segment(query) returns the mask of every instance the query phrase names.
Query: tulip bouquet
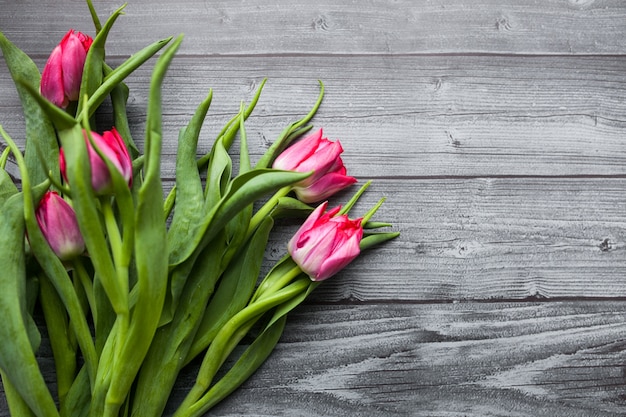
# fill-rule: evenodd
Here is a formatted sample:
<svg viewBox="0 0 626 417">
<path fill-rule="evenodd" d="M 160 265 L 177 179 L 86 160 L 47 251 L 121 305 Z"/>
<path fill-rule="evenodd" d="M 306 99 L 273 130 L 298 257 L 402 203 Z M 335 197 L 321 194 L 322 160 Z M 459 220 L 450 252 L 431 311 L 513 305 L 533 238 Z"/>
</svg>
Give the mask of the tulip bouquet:
<svg viewBox="0 0 626 417">
<path fill-rule="evenodd" d="M 10 412 L 16 416 L 161 416 L 180 371 L 196 357 L 200 363 L 195 383 L 176 409 L 174 416 L 201 416 L 243 383 L 269 356 L 281 336 L 288 313 L 304 301 L 315 287 L 341 270 L 364 250 L 398 235 L 377 230 L 390 225 L 370 220 L 383 200 L 358 218 L 348 216 L 369 183 L 361 187 L 343 207 L 328 208 L 327 198 L 357 182 L 345 172 L 340 142 L 327 140 L 320 128 L 311 134 L 309 123 L 320 105 L 325 91 L 321 82 L 319 97 L 309 114 L 287 126 L 263 156 L 254 165 L 249 156 L 245 123 L 260 97 L 263 83 L 249 104 L 241 104 L 240 110 L 219 132 L 208 154 L 197 156 L 199 135 L 211 102 L 211 91 L 179 134 L 174 187 L 166 194 L 161 181 L 161 86 L 168 67 L 182 41 L 182 36 L 153 42 L 113 69 L 106 61 L 105 44 L 111 27 L 122 12 L 122 6 L 102 25 L 90 1 L 86 1 L 96 28 L 94 38 L 71 29 L 53 50 L 41 74 L 31 59 L 0 32 L 0 47 L 22 103 L 26 120 L 25 147 L 23 153 L 5 130 L 0 127 L 4 144 L 0 157 L 0 310 L 0 372 Z M 126 107 L 129 91 L 123 79 L 161 50 L 152 73 L 142 153 L 131 136 Z M 286 253 L 264 277 L 260 277 L 265 250 L 276 220 L 287 217 L 306 219 L 286 246 Z M 56 393 L 50 392 L 36 358 L 44 327 L 55 363 Z M 107 131 L 95 132 L 94 115 L 105 105 L 113 116 Z M 237 138 L 239 160 L 236 172 L 231 156 Z M 8 161 L 16 164 L 20 175 L 8 173 Z"/>
</svg>

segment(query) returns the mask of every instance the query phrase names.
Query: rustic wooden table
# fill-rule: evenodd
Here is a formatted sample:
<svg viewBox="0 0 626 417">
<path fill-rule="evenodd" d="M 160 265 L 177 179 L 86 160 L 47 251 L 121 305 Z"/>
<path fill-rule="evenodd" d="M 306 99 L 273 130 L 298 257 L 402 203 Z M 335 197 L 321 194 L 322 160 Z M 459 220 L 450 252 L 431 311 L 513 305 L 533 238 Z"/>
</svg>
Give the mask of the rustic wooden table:
<svg viewBox="0 0 626 417">
<path fill-rule="evenodd" d="M 171 181 L 177 132 L 210 88 L 214 89 L 213 105 L 203 135 L 205 152 L 218 126 L 238 110 L 240 100 L 249 100 L 264 77 L 269 81 L 248 126 L 253 158 L 258 157 L 285 126 L 307 112 L 318 94 L 317 79 L 325 81 L 327 94 L 315 122 L 330 138 L 341 140 L 350 174 L 374 181 L 363 208 L 384 195 L 389 199 L 377 216 L 394 224 L 402 237 L 369 253 L 315 291 L 309 302 L 291 314 L 284 336 L 270 360 L 239 390 L 211 412 L 217 416 L 624 416 L 626 411 L 626 4 L 621 0 L 486 0 L 276 1 L 266 4 L 251 1 L 131 0 L 108 38 L 109 61 L 114 65 L 153 40 L 185 32 L 186 38 L 164 84 L 165 179 Z M 0 1 L 0 30 L 42 66 L 50 52 L 68 28 L 94 32 L 83 1 Z M 6 67 L 0 66 L 0 123 L 23 144 L 23 114 Z M 141 138 L 151 63 L 129 78 L 131 124 Z M 267 265 L 282 254 L 291 229 L 276 234 Z M 100 16 L 108 16 L 120 3 L 95 1 Z M 194 375 L 192 368 L 177 390 L 179 396 Z M 6 404 L 0 401 L 0 416 L 8 416 Z M 43 368 L 51 365 L 43 352 Z"/>
</svg>

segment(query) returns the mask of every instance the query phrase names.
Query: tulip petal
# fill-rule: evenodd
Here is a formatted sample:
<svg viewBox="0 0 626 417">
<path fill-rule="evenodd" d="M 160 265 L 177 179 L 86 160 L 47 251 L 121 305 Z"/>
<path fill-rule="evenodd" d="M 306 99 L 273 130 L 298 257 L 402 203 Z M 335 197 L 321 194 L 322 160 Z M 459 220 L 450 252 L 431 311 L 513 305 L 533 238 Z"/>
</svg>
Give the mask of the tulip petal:
<svg viewBox="0 0 626 417">
<path fill-rule="evenodd" d="M 69 260 L 83 253 L 85 248 L 85 244 L 79 228 L 76 216 L 73 209 L 64 199 L 54 192 L 49 192 L 44 195 L 39 204 L 36 213 L 36 219 L 43 234 L 54 253 L 62 260 Z"/>
<path fill-rule="evenodd" d="M 307 187 L 294 187 L 294 190 L 299 200 L 305 203 L 311 203 L 329 198 L 331 196 L 341 190 L 357 182 L 356 178 L 337 173 L 329 173 L 320 178 L 319 180 Z"/>
<path fill-rule="evenodd" d="M 315 280 L 319 281 L 326 279 L 335 274 L 341 270 L 360 254 L 360 241 L 362 237 L 362 228 L 358 227 L 354 234 L 344 241 L 341 246 L 336 249 L 324 262 L 320 270 L 324 273 L 318 275 Z"/>
<path fill-rule="evenodd" d="M 301 239 L 301 237 L 305 231 L 307 231 L 313 227 L 317 221 L 323 214 L 329 202 L 324 202 L 317 207 L 307 218 L 296 233 L 290 240 L 288 243 L 288 251 L 291 255 L 295 251 L 296 247 Z"/>
<path fill-rule="evenodd" d="M 319 130 L 293 144 L 283 151 L 275 160 L 273 164 L 273 168 L 287 170 L 296 170 L 302 161 L 314 154 L 319 145 L 319 143 L 322 138 L 322 129 Z M 297 170 L 300 172 L 309 172 L 307 171 Z"/>
<path fill-rule="evenodd" d="M 63 51 L 61 59 L 64 93 L 69 101 L 74 101 L 78 100 L 84 64 L 87 54 L 82 42 L 77 36 L 72 33 L 66 39 L 64 44 L 62 40 L 61 46 Z"/>
<path fill-rule="evenodd" d="M 336 164 L 336 160 L 342 152 L 342 148 L 339 142 L 331 142 L 326 139 L 323 139 L 315 153 L 308 158 L 302 161 L 297 167 L 297 171 L 304 172 L 315 171 L 313 175 L 309 177 L 305 180 L 303 185 L 310 185 L 316 181 L 328 172 L 330 168 Z"/>
<path fill-rule="evenodd" d="M 62 50 L 60 46 L 56 46 L 53 50 L 42 72 L 42 77 L 40 87 L 41 94 L 48 100 L 57 106 L 65 109 L 69 103 L 65 96 L 63 85 L 62 54 Z"/>
</svg>

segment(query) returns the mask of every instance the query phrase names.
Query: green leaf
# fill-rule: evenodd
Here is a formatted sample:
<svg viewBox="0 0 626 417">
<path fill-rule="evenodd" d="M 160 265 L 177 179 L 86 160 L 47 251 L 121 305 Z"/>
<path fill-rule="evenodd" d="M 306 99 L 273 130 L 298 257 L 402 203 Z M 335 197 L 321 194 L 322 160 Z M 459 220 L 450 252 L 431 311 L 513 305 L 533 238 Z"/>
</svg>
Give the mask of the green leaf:
<svg viewBox="0 0 626 417">
<path fill-rule="evenodd" d="M 215 142 L 212 151 L 212 155 L 209 164 L 206 183 L 205 194 L 205 206 L 209 209 L 217 205 L 227 191 L 231 181 L 232 165 L 232 161 L 223 143 L 222 137 Z"/>
<path fill-rule="evenodd" d="M 0 208 L 0 266 L 4 272 L 0 276 L 0 315 L 3 321 L 0 332 L 0 367 L 12 385 L 36 415 L 41 417 L 58 416 L 55 404 L 43 378 L 33 351 L 26 327 L 25 270 L 24 238 L 25 234 L 23 199 L 22 194 L 16 194 L 7 200 Z"/>
<path fill-rule="evenodd" d="M 101 30 L 102 26 L 100 22 L 100 20 L 94 7 L 91 0 L 86 0 L 95 29 L 96 33 L 97 33 Z"/>
<path fill-rule="evenodd" d="M 375 233 L 364 236 L 360 242 L 360 246 L 361 250 L 365 250 L 377 245 L 396 238 L 400 235 L 400 232 L 389 232 L 387 233 Z"/>
<path fill-rule="evenodd" d="M 150 417 L 162 414 L 172 388 L 180 371 L 184 364 L 209 299 L 214 291 L 215 285 L 221 274 L 220 262 L 226 243 L 223 235 L 219 235 L 205 249 L 197 261 L 189 275 L 184 287 L 181 291 L 179 307 L 173 310 L 168 310 L 172 315 L 171 321 L 158 329 L 140 371 L 133 396 L 133 417 Z M 154 381 L 159 381 L 156 387 Z"/>
<path fill-rule="evenodd" d="M 79 96 L 78 109 L 82 109 L 84 105 L 83 101 L 85 97 L 90 97 L 102 83 L 103 73 L 103 68 L 105 56 L 105 43 L 110 30 L 117 18 L 121 15 L 125 5 L 123 5 L 114 12 L 105 23 L 94 39 L 92 44 L 88 51 L 85 62 L 82 75 L 80 91 Z"/>
<path fill-rule="evenodd" d="M 7 377 L 4 372 L 0 371 L 0 376 L 2 380 L 3 389 L 7 404 L 9 409 L 10 415 L 14 416 L 27 417 L 31 417 L 35 416 L 29 407 L 25 402 L 18 391 L 14 388 L 11 382 Z"/>
<path fill-rule="evenodd" d="M 87 107 L 89 114 L 86 116 L 91 117 L 95 111 L 117 85 L 123 81 L 130 74 L 150 58 L 157 52 L 170 42 L 171 37 L 151 44 L 134 54 L 118 67 L 113 70 L 103 79 L 101 84 L 88 100 Z M 76 118 L 80 120 L 83 116 L 81 111 Z"/>
<path fill-rule="evenodd" d="M 89 381 L 88 373 L 85 366 L 83 366 L 77 375 L 66 397 L 65 402 L 61 404 L 61 417 L 88 417 L 91 397 L 91 387 Z"/>
<path fill-rule="evenodd" d="M 123 140 L 129 151 L 133 160 L 139 156 L 139 151 L 132 137 L 128 121 L 127 106 L 127 102 L 129 95 L 129 90 L 125 83 L 120 82 L 111 90 L 110 94 L 113 113 L 113 123 Z M 104 64 L 104 73 L 107 77 L 113 70 L 108 65 Z"/>
<path fill-rule="evenodd" d="M 4 58 L 14 82 L 23 107 L 26 127 L 26 137 L 25 158 L 29 173 L 33 182 L 38 183 L 46 179 L 49 171 L 53 172 L 55 176 L 59 176 L 58 161 L 58 155 L 59 151 L 54 127 L 33 96 L 31 92 L 25 89 L 24 84 L 27 84 L 30 88 L 38 93 L 41 76 L 35 63 L 22 51 L 12 43 L 0 31 L 0 45 Z"/>
<path fill-rule="evenodd" d="M 60 404 L 64 403 L 67 394 L 76 376 L 77 363 L 75 342 L 73 343 L 73 336 L 69 324 L 65 307 L 56 290 L 47 277 L 44 275 L 40 278 L 41 284 L 41 289 L 39 297 L 43 314 L 45 319 L 48 336 L 54 359 L 54 363 L 56 372 L 57 392 Z"/>
<path fill-rule="evenodd" d="M 286 196 L 288 197 L 282 197 L 279 199 L 277 204 L 271 212 L 271 216 L 275 219 L 283 218 L 288 217 L 290 218 L 295 217 L 305 217 L 309 215 L 314 209 L 314 208 L 306 204 L 295 198 Z"/>
<path fill-rule="evenodd" d="M 151 81 L 146 128 L 146 159 L 143 183 L 139 191 L 135 220 L 136 227 L 135 250 L 135 260 L 137 271 L 137 297 L 126 339 L 112 369 L 112 381 L 106 396 L 106 406 L 109 411 L 115 414 L 124 401 L 138 372 L 152 341 L 160 319 L 168 283 L 167 246 L 167 237 L 163 206 L 163 193 L 160 175 L 160 165 L 162 140 L 161 135 L 161 88 L 165 74 L 183 39 L 180 35 L 161 56 L 154 68 Z"/>
<path fill-rule="evenodd" d="M 173 250 L 187 240 L 191 229 L 202 223 L 201 219 L 204 214 L 204 201 L 203 190 L 200 175 L 196 163 L 197 144 L 202 123 L 206 117 L 212 98 L 212 92 L 210 92 L 206 99 L 199 105 L 193 117 L 186 128 L 182 129 L 179 136 L 176 164 L 176 176 L 175 211 L 168 232 L 169 251 Z"/>
<path fill-rule="evenodd" d="M 53 123 L 55 128 L 59 131 L 70 129 L 77 125 L 77 121 L 64 111 L 44 98 L 39 92 L 37 87 L 32 86 L 30 81 L 22 78 L 16 79 L 16 84 L 20 86 L 23 91 L 27 94 L 38 104 L 43 112 L 47 117 Z"/>
<path fill-rule="evenodd" d="M 268 169 L 254 169 L 237 177 L 231 182 L 231 186 L 227 194 L 221 199 L 219 203 L 206 214 L 201 224 L 190 234 L 184 244 L 170 251 L 170 267 L 172 268 L 182 263 L 196 252 L 196 254 L 213 239 L 222 228 L 242 209 L 259 198 L 268 193 L 297 182 L 307 177 L 308 173 L 299 173 Z"/>
<path fill-rule="evenodd" d="M 260 225 L 248 243 L 238 255 L 238 262 L 233 262 L 224 273 L 216 292 L 207 307 L 193 344 L 185 361 L 188 362 L 207 347 L 224 324 L 238 312 L 245 307 L 251 296 L 258 277 L 270 232 L 273 226 L 273 220 L 269 216 Z"/>
<path fill-rule="evenodd" d="M 217 136 L 217 139 L 223 138 L 223 144 L 227 150 L 235 137 L 240 126 L 240 120 L 241 112 L 227 122 Z M 250 104 L 245 109 L 243 116 L 245 121 L 250 116 L 256 105 L 260 97 L 263 88 L 266 82 L 264 78 Z M 200 158 L 197 162 L 199 169 L 200 169 L 207 165 L 211 157 L 211 153 L 209 153 Z"/>
<path fill-rule="evenodd" d="M 22 177 L 23 194 L 22 201 L 22 215 L 18 222 L 24 222 L 23 226 L 28 232 L 30 246 L 33 253 L 44 271 L 51 280 L 60 296 L 70 317 L 74 331 L 93 380 L 97 366 L 97 359 L 90 332 L 79 301 L 72 283 L 67 274 L 65 267 L 51 249 L 41 231 L 35 217 L 35 202 L 39 200 L 49 186 L 47 181 L 31 189 L 30 180 L 25 163 L 15 144 L 0 126 L 0 133 L 9 144 L 15 154 Z M 12 197 L 7 203 L 12 199 L 21 195 L 21 193 Z M 7 250 L 5 252 L 13 252 L 15 249 Z M 22 230 L 22 241 L 24 233 Z"/>
<path fill-rule="evenodd" d="M 7 199 L 18 192 L 18 190 L 13 181 L 11 177 L 6 170 L 0 168 L 0 205 L 4 204 Z"/>
<path fill-rule="evenodd" d="M 320 92 L 317 100 L 313 107 L 308 114 L 301 119 L 288 125 L 281 133 L 277 139 L 258 162 L 255 168 L 266 168 L 271 166 L 274 160 L 291 141 L 308 129 L 302 130 L 304 125 L 312 119 L 321 104 L 324 94 L 324 84 L 319 80 Z"/>
</svg>

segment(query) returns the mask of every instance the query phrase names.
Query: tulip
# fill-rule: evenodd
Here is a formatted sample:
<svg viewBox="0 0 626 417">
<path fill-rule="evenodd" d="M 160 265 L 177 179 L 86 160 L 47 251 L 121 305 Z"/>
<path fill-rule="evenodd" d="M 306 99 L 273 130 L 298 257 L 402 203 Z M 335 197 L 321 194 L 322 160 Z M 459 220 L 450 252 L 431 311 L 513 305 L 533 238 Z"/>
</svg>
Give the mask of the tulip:
<svg viewBox="0 0 626 417">
<path fill-rule="evenodd" d="M 132 183 L 132 163 L 127 149 L 123 140 L 115 128 L 111 128 L 113 130 L 104 132 L 102 136 L 92 131 L 91 134 L 94 143 L 101 152 L 117 169 L 130 186 Z M 93 147 L 89 140 L 86 132 L 84 132 L 91 168 L 91 182 L 95 193 L 99 195 L 110 193 L 112 188 L 112 182 L 109 170 L 107 166 L 103 160 Z M 66 164 L 63 149 L 60 149 L 60 167 L 63 176 L 67 182 L 66 169 Z"/>
<path fill-rule="evenodd" d="M 299 199 L 306 203 L 310 203 L 326 199 L 337 192 L 356 182 L 355 178 L 346 175 L 346 169 L 339 155 L 344 151 L 339 141 L 332 142 L 323 136 L 323 132 L 321 128 L 318 131 L 308 136 L 289 147 L 278 156 L 274 162 L 273 168 L 301 172 L 309 172 L 313 170 L 313 174 L 304 180 L 294 185 L 293 189 Z"/>
<path fill-rule="evenodd" d="M 327 202 L 326 201 L 314 210 L 288 243 L 288 252 L 299 267 L 314 281 L 322 281 L 337 273 L 360 254 L 360 242 L 363 235 L 363 229 L 361 225 L 362 219 L 351 220 L 345 215 L 337 215 L 341 207 L 335 208 L 325 213 Z"/>
<path fill-rule="evenodd" d="M 78 100 L 82 77 L 83 69 L 88 51 L 93 41 L 89 36 L 71 29 L 65 35 L 59 44 L 54 48 L 43 69 L 40 87 L 40 91 L 43 96 L 57 106 L 64 109 L 68 107 L 69 102 Z"/>
<path fill-rule="evenodd" d="M 61 197 L 55 192 L 49 191 L 43 196 L 38 205 L 35 216 L 39 226 L 44 236 L 54 253 L 63 261 L 70 260 L 78 256 L 84 252 L 85 248 L 85 244 L 82 236 L 80 232 L 76 215 L 72 207 Z"/>
</svg>

